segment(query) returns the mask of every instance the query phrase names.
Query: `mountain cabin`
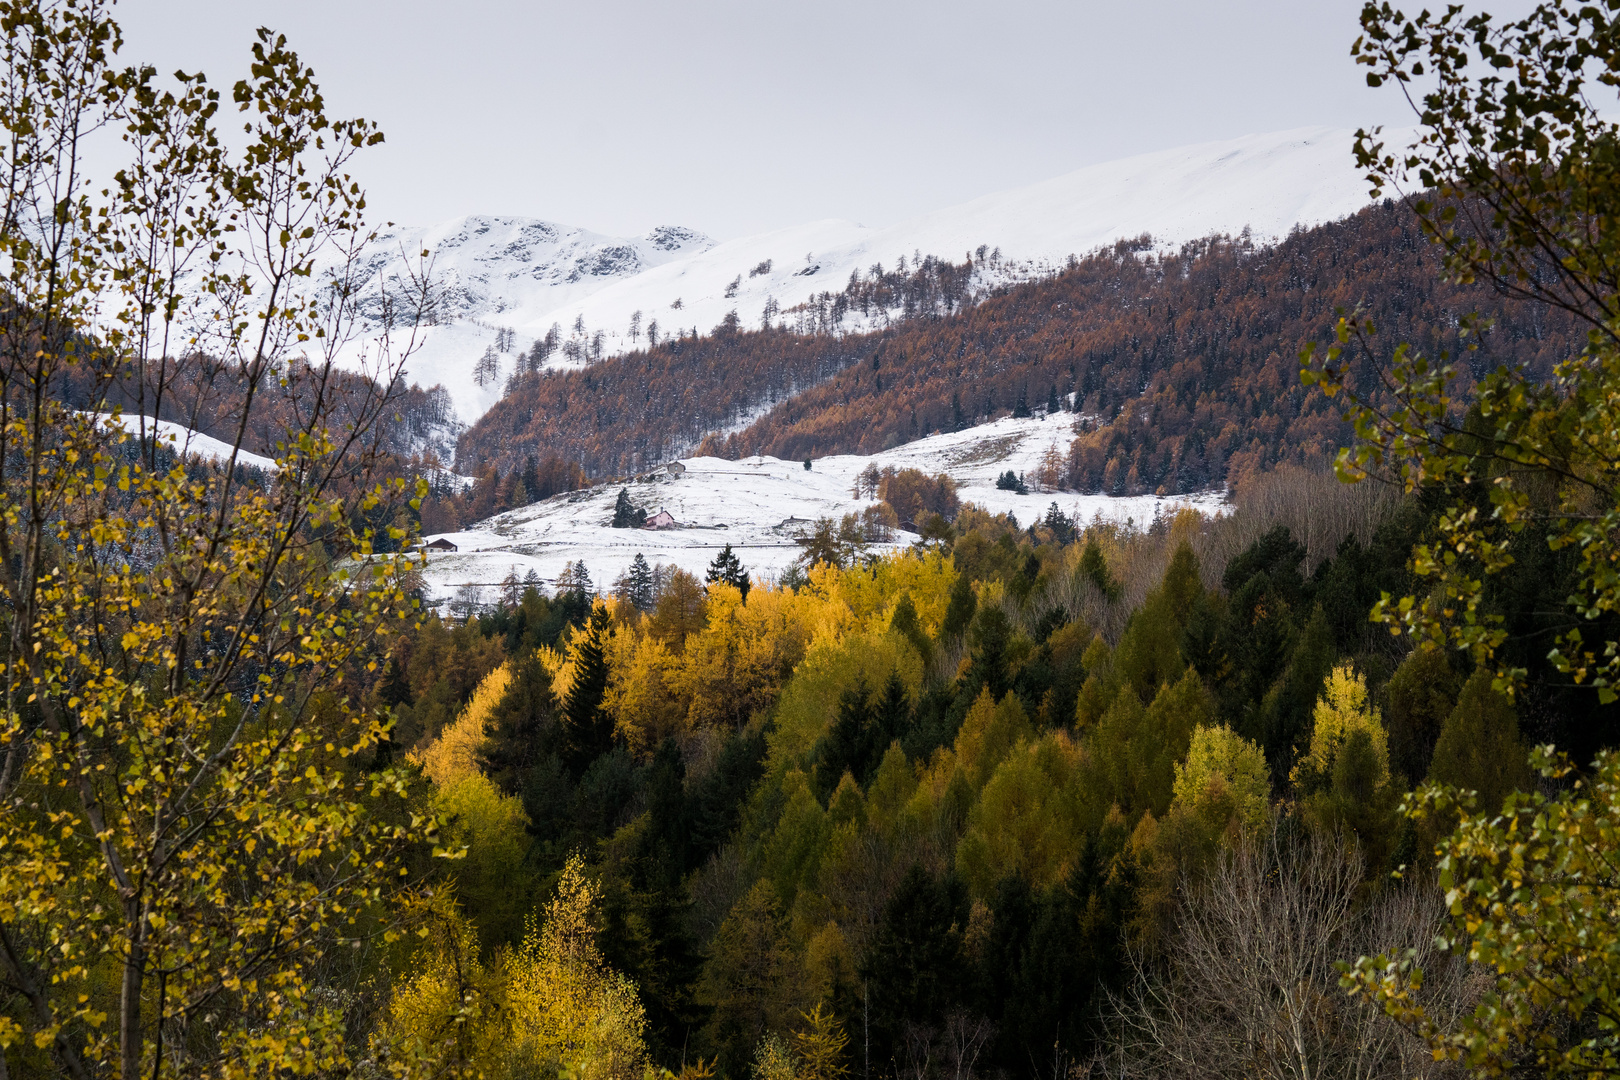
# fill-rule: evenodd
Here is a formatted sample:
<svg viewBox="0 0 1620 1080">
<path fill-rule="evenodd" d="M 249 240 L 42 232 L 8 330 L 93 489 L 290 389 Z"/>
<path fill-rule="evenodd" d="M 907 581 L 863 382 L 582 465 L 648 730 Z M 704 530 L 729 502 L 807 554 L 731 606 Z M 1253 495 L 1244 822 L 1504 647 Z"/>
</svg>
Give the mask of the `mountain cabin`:
<svg viewBox="0 0 1620 1080">
<path fill-rule="evenodd" d="M 455 552 L 459 550 L 457 545 L 445 538 L 441 537 L 423 545 L 424 550 L 435 552 Z"/>
<path fill-rule="evenodd" d="M 658 513 L 648 518 L 643 528 L 650 530 L 659 530 L 673 528 L 678 524 L 671 514 L 666 510 L 661 509 Z"/>
</svg>

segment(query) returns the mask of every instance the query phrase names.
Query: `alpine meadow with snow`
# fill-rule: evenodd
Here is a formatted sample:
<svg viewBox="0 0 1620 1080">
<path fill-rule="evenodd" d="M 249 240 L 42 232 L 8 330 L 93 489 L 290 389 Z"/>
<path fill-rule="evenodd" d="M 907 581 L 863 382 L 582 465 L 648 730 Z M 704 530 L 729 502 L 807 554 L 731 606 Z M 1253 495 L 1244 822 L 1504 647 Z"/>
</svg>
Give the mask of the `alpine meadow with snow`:
<svg viewBox="0 0 1620 1080">
<path fill-rule="evenodd" d="M 839 520 L 881 506 L 875 483 L 863 485 L 862 476 L 907 469 L 952 478 L 958 500 L 1031 526 L 1053 511 L 1076 523 L 1104 522 L 1143 529 L 1188 507 L 1219 515 L 1223 498 L 1220 492 L 1178 497 L 1117 497 L 1061 491 L 1040 477 L 1058 475 L 1072 435 L 1072 417 L 1061 413 L 1020 419 L 1006 418 L 962 431 L 929 437 L 874 455 L 837 455 L 805 463 L 760 456 L 728 461 L 710 457 L 687 458 L 639 476 L 562 495 L 490 518 L 463 530 L 426 537 L 455 544 L 455 551 L 424 549 L 425 600 L 439 608 L 493 607 L 503 593 L 534 583 L 554 590 L 570 565 L 586 570 L 598 588 L 611 589 L 640 553 L 650 564 L 701 576 L 728 545 L 747 570 L 764 581 L 777 581 L 802 559 L 804 540 L 821 519 Z M 869 530 L 860 540 L 863 552 L 898 552 L 923 541 L 910 521 Z M 652 516 L 666 510 L 674 522 L 660 529 L 612 527 L 619 492 L 628 491 L 632 505 Z M 1024 489 L 996 485 L 1008 472 L 1019 478 Z"/>
</svg>

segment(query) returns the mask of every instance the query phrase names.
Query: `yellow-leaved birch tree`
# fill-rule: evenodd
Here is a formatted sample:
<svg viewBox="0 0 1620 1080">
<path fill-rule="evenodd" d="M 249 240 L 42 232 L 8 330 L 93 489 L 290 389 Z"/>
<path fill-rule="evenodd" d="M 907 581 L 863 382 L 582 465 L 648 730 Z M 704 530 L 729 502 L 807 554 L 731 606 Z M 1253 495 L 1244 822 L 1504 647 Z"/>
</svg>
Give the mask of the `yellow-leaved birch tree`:
<svg viewBox="0 0 1620 1080">
<path fill-rule="evenodd" d="M 362 192 L 346 173 L 351 156 L 382 137 L 368 121 L 330 119 L 314 75 L 277 34 L 258 32 L 248 76 L 222 94 L 199 75 L 117 66 L 121 37 L 106 0 L 0 0 L 0 539 L 0 1074 L 144 1077 L 309 1075 L 347 1068 L 345 1016 L 321 980 L 340 952 L 378 930 L 384 903 L 403 887 L 401 853 L 432 838 L 432 824 L 408 814 L 403 777 L 376 752 L 385 727 L 355 701 L 382 638 L 415 620 L 398 561 L 378 553 L 404 545 L 402 506 L 417 493 L 400 480 L 384 481 L 379 420 L 392 413 L 400 362 L 409 351 L 421 292 L 357 310 L 358 254 L 367 240 Z M 147 416 L 186 419 L 178 386 L 226 386 L 227 450 L 212 464 L 165 447 Z M 110 175 L 90 172 L 87 146 L 123 142 L 127 164 Z M 333 365 L 343 349 L 366 351 L 376 379 L 358 380 Z M 243 470 L 248 440 L 276 456 L 274 470 Z M 106 420 L 121 402 L 141 414 L 120 425 Z M 234 114 L 241 130 L 227 141 L 218 130 Z"/>
</svg>

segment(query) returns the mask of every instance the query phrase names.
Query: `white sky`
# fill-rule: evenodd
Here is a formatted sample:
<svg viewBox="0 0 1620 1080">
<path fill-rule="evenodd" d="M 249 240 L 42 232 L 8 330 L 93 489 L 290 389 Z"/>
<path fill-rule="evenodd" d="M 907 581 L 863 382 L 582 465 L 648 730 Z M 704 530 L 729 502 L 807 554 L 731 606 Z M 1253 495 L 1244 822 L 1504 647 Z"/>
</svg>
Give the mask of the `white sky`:
<svg viewBox="0 0 1620 1080">
<path fill-rule="evenodd" d="M 205 71 L 222 90 L 243 73 L 255 25 L 282 30 L 321 80 L 331 114 L 362 115 L 381 123 L 388 138 L 360 166 L 376 217 L 423 225 L 475 211 L 535 216 L 615 234 L 639 234 L 658 224 L 685 224 L 721 239 L 826 217 L 846 217 L 874 226 L 1098 162 L 1195 142 L 1318 124 L 1411 123 L 1391 91 L 1370 91 L 1348 54 L 1362 0 L 997 0 L 993 3 L 922 0 L 567 0 L 124 0 L 116 11 L 127 37 L 122 59 Z"/>
</svg>

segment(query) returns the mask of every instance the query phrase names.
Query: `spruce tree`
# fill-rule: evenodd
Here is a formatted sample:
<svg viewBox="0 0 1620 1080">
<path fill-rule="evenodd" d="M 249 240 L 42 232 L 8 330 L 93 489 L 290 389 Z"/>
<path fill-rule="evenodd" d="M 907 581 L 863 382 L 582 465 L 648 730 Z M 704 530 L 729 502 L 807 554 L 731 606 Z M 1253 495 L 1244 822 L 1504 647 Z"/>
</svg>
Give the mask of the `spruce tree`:
<svg viewBox="0 0 1620 1080">
<path fill-rule="evenodd" d="M 605 608 L 599 605 L 592 610 L 571 649 L 575 666 L 573 681 L 563 702 L 563 717 L 566 730 L 566 747 L 565 762 L 575 776 L 581 775 L 590 763 L 613 747 L 613 719 L 601 708 L 608 676 L 604 637 L 610 629 L 610 620 Z"/>
<path fill-rule="evenodd" d="M 1075 537 L 1075 529 L 1073 524 L 1067 516 L 1063 514 L 1055 500 L 1050 505 L 1048 510 L 1041 523 L 1053 533 L 1054 538 L 1059 544 L 1066 545 L 1072 542 Z"/>
<path fill-rule="evenodd" d="M 517 664 L 511 683 L 491 712 L 488 723 L 488 734 L 480 755 L 480 767 L 505 794 L 522 796 L 534 778 L 536 768 L 542 759 L 555 751 L 557 740 L 557 704 L 549 671 L 536 654 L 531 654 Z"/>
<path fill-rule="evenodd" d="M 859 782 L 866 769 L 876 735 L 873 712 L 868 687 L 863 679 L 844 691 L 840 698 L 833 722 L 814 748 L 813 755 L 816 761 L 814 777 L 816 797 L 825 806 L 845 771 L 851 772 Z"/>
<path fill-rule="evenodd" d="M 630 528 L 636 524 L 635 519 L 636 509 L 628 496 L 628 487 L 623 487 L 620 491 L 616 500 L 611 526 L 615 528 Z"/>
<path fill-rule="evenodd" d="M 1061 403 L 1054 383 L 1050 388 L 1047 403 L 1047 416 L 1055 415 L 1061 411 Z"/>
<path fill-rule="evenodd" d="M 1120 587 L 1109 571 L 1103 553 L 1095 538 L 1088 538 L 1087 544 L 1082 554 L 1079 570 L 1080 575 L 1093 583 L 1109 602 L 1117 600 L 1121 592 Z"/>
<path fill-rule="evenodd" d="M 968 903 L 960 883 L 953 874 L 938 882 L 920 865 L 914 863 L 892 895 L 859 965 L 859 974 L 869 987 L 870 1016 L 869 1025 L 873 1059 L 880 1061 L 897 1059 L 908 1025 L 937 1025 L 949 1008 L 967 997 L 962 975 L 966 964 L 962 930 L 968 923 Z"/>
<path fill-rule="evenodd" d="M 391 707 L 411 704 L 413 699 L 404 664 L 397 654 L 389 658 L 384 678 L 377 692 L 378 698 L 382 703 Z"/>
<path fill-rule="evenodd" d="M 708 585 L 720 582 L 737 587 L 745 602 L 751 585 L 748 572 L 744 568 L 728 543 L 709 565 L 705 580 Z"/>
<path fill-rule="evenodd" d="M 1493 688 L 1493 672 L 1487 667 L 1478 667 L 1464 686 L 1455 708 L 1445 721 L 1435 746 L 1428 777 L 1431 781 L 1478 793 L 1478 810 L 1484 813 L 1495 814 L 1510 791 L 1528 789 L 1531 778 L 1528 766 L 1528 750 L 1520 740 L 1516 712 L 1508 698 Z"/>
<path fill-rule="evenodd" d="M 1027 387 L 1021 387 L 1017 396 L 1012 414 L 1014 418 L 1027 418 L 1032 415 L 1030 407 L 1028 403 Z"/>
<path fill-rule="evenodd" d="M 953 585 L 941 629 L 941 639 L 950 640 L 962 634 L 970 624 L 976 611 L 977 598 L 968 575 L 964 573 L 959 575 Z"/>
<path fill-rule="evenodd" d="M 902 595 L 896 606 L 889 628 L 893 632 L 898 633 L 912 644 L 926 662 L 931 658 L 933 644 L 920 622 L 912 596 L 909 591 Z"/>
<path fill-rule="evenodd" d="M 656 590 L 653 572 L 643 554 L 638 552 L 634 557 L 628 576 L 628 599 L 637 610 L 643 612 L 651 612 L 656 602 Z"/>
</svg>

